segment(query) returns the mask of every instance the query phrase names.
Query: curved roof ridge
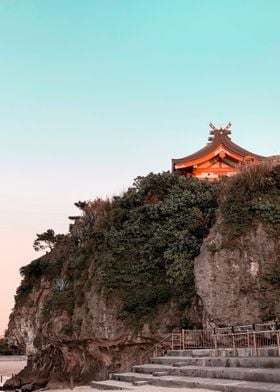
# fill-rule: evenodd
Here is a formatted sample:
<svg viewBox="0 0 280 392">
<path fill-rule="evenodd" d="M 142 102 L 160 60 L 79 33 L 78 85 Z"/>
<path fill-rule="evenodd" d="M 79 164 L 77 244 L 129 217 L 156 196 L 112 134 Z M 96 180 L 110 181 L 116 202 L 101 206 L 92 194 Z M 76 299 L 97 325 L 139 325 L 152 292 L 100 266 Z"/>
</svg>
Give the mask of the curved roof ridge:
<svg viewBox="0 0 280 392">
<path fill-rule="evenodd" d="M 210 143 L 201 149 L 194 153 L 184 157 L 183 158 L 173 159 L 172 160 L 173 163 L 179 163 L 187 161 L 192 161 L 192 160 L 201 158 L 201 157 L 210 153 L 219 145 L 223 145 L 224 147 L 237 154 L 241 156 L 245 156 L 250 155 L 258 159 L 262 160 L 266 158 L 266 157 L 253 153 L 241 147 L 235 143 L 231 141 L 228 135 L 228 131 L 221 129 L 215 135 Z"/>
<path fill-rule="evenodd" d="M 236 144 L 237 143 L 232 142 L 232 140 L 228 138 L 227 144 L 228 143 L 227 147 L 234 149 L 233 150 L 233 152 L 237 152 L 240 155 L 251 155 L 256 158 L 259 159 L 264 159 L 267 157 L 259 155 L 251 152 L 250 151 L 243 148 Z"/>
</svg>

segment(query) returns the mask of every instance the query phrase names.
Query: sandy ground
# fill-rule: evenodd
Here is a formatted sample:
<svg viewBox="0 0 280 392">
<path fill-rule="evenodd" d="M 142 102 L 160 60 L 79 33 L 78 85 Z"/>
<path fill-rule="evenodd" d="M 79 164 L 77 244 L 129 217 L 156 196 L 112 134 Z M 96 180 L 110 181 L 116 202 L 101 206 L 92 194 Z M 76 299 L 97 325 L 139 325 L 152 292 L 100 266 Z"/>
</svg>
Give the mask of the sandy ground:
<svg viewBox="0 0 280 392">
<path fill-rule="evenodd" d="M 14 358 L 10 357 L 6 357 L 0 356 L 0 376 L 10 376 L 17 373 L 24 368 L 26 364 L 26 360 L 22 360 L 24 359 L 20 357 Z"/>
</svg>

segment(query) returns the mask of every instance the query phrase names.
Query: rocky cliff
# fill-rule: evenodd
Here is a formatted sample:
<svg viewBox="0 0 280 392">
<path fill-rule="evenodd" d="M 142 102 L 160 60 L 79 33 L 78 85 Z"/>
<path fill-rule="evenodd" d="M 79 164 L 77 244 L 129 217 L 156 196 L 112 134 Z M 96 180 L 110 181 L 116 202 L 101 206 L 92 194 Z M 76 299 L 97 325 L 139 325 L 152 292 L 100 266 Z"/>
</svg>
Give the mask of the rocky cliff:
<svg viewBox="0 0 280 392">
<path fill-rule="evenodd" d="M 10 342 L 25 345 L 29 358 L 28 365 L 17 378 L 10 381 L 7 386 L 18 387 L 31 381 L 39 386 L 73 380 L 76 384 L 106 377 L 108 372 L 121 368 L 150 347 L 165 333 L 185 328 L 213 325 L 229 325 L 279 318 L 280 270 L 279 250 L 280 214 L 280 166 L 253 168 L 222 184 L 212 184 L 165 173 L 138 178 L 125 194 L 112 200 L 76 203 L 82 214 L 73 219 L 69 234 L 57 236 L 51 231 L 38 236 L 36 246 L 40 248 L 49 247 L 47 254 L 20 269 L 23 279 L 17 291 L 15 308 L 11 315 L 7 336 Z"/>
<path fill-rule="evenodd" d="M 141 329 L 137 331 L 128 327 L 117 317 L 122 303 L 117 296 L 109 299 L 101 293 L 96 291 L 94 287 L 87 292 L 82 304 L 75 307 L 71 316 L 66 310 L 50 313 L 47 319 L 40 312 L 43 308 L 45 298 L 50 294 L 50 283 L 43 278 L 38 286 L 33 289 L 29 296 L 30 303 L 24 304 L 14 310 L 9 322 L 9 341 L 18 344 L 25 344 L 28 356 L 28 366 L 5 386 L 13 388 L 32 383 L 39 387 L 46 385 L 57 386 L 70 383 L 71 377 L 76 384 L 87 382 L 93 379 L 102 379 L 107 377 L 109 372 L 118 369 L 133 360 L 135 355 L 139 355 L 159 340 L 162 333 L 173 330 L 179 325 L 180 315 L 173 307 L 171 303 L 162 306 L 158 311 L 154 319 L 143 325 Z"/>
<path fill-rule="evenodd" d="M 203 308 L 203 322 L 205 326 L 213 323 L 217 325 L 232 325 L 279 319 L 280 313 L 279 297 L 280 293 L 280 174 L 279 166 L 276 160 L 274 163 L 258 167 L 252 167 L 232 179 L 222 187 L 219 199 L 219 209 L 217 213 L 218 218 L 204 242 L 195 263 L 196 291 L 201 300 Z"/>
<path fill-rule="evenodd" d="M 200 254 L 195 262 L 195 274 L 197 295 L 200 297 L 203 309 L 203 323 L 205 327 L 213 325 L 225 326 L 241 324 L 245 325 L 263 321 L 273 320 L 280 317 L 280 305 L 279 301 L 280 287 L 277 276 L 280 263 L 279 257 L 280 253 L 279 239 L 271 235 L 266 227 L 261 223 L 239 238 L 229 247 L 224 244 L 223 226 L 219 221 L 211 230 L 201 249 Z"/>
</svg>

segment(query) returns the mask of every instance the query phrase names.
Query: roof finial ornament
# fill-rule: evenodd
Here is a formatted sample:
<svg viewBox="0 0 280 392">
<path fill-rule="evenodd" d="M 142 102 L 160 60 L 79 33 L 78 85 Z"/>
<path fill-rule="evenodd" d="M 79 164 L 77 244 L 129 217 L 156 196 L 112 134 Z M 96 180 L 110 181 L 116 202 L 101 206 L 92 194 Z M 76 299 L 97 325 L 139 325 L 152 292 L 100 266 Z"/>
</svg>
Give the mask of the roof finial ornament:
<svg viewBox="0 0 280 392">
<path fill-rule="evenodd" d="M 212 124 L 214 123 L 210 122 L 209 125 L 211 129 L 215 131 L 216 130 L 218 129 Z"/>
<path fill-rule="evenodd" d="M 229 121 L 227 125 L 225 128 L 225 130 L 230 130 L 230 129 L 232 125 L 231 121 L 230 123 Z"/>
<path fill-rule="evenodd" d="M 233 123 L 229 122 L 228 123 L 225 127 L 221 126 L 220 127 L 219 129 L 215 127 L 213 123 L 211 121 L 209 125 L 211 129 L 209 134 L 214 136 L 210 136 L 208 139 L 210 142 L 214 140 L 213 139 L 219 135 L 225 135 L 227 136 L 231 134 L 231 130 L 230 129 Z"/>
</svg>

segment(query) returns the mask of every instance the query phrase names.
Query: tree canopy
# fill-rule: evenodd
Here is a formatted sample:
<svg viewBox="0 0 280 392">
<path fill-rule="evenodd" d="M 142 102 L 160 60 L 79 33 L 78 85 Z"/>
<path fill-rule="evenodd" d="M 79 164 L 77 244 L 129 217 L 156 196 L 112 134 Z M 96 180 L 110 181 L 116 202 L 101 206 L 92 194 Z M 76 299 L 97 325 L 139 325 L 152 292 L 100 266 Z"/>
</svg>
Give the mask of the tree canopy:
<svg viewBox="0 0 280 392">
<path fill-rule="evenodd" d="M 63 234 L 55 234 L 54 230 L 50 229 L 49 229 L 45 232 L 40 234 L 36 234 L 37 238 L 35 240 L 33 244 L 35 251 L 39 251 L 46 250 L 47 252 L 53 250 L 56 244 L 57 244 L 63 240 L 64 236 Z"/>
</svg>

